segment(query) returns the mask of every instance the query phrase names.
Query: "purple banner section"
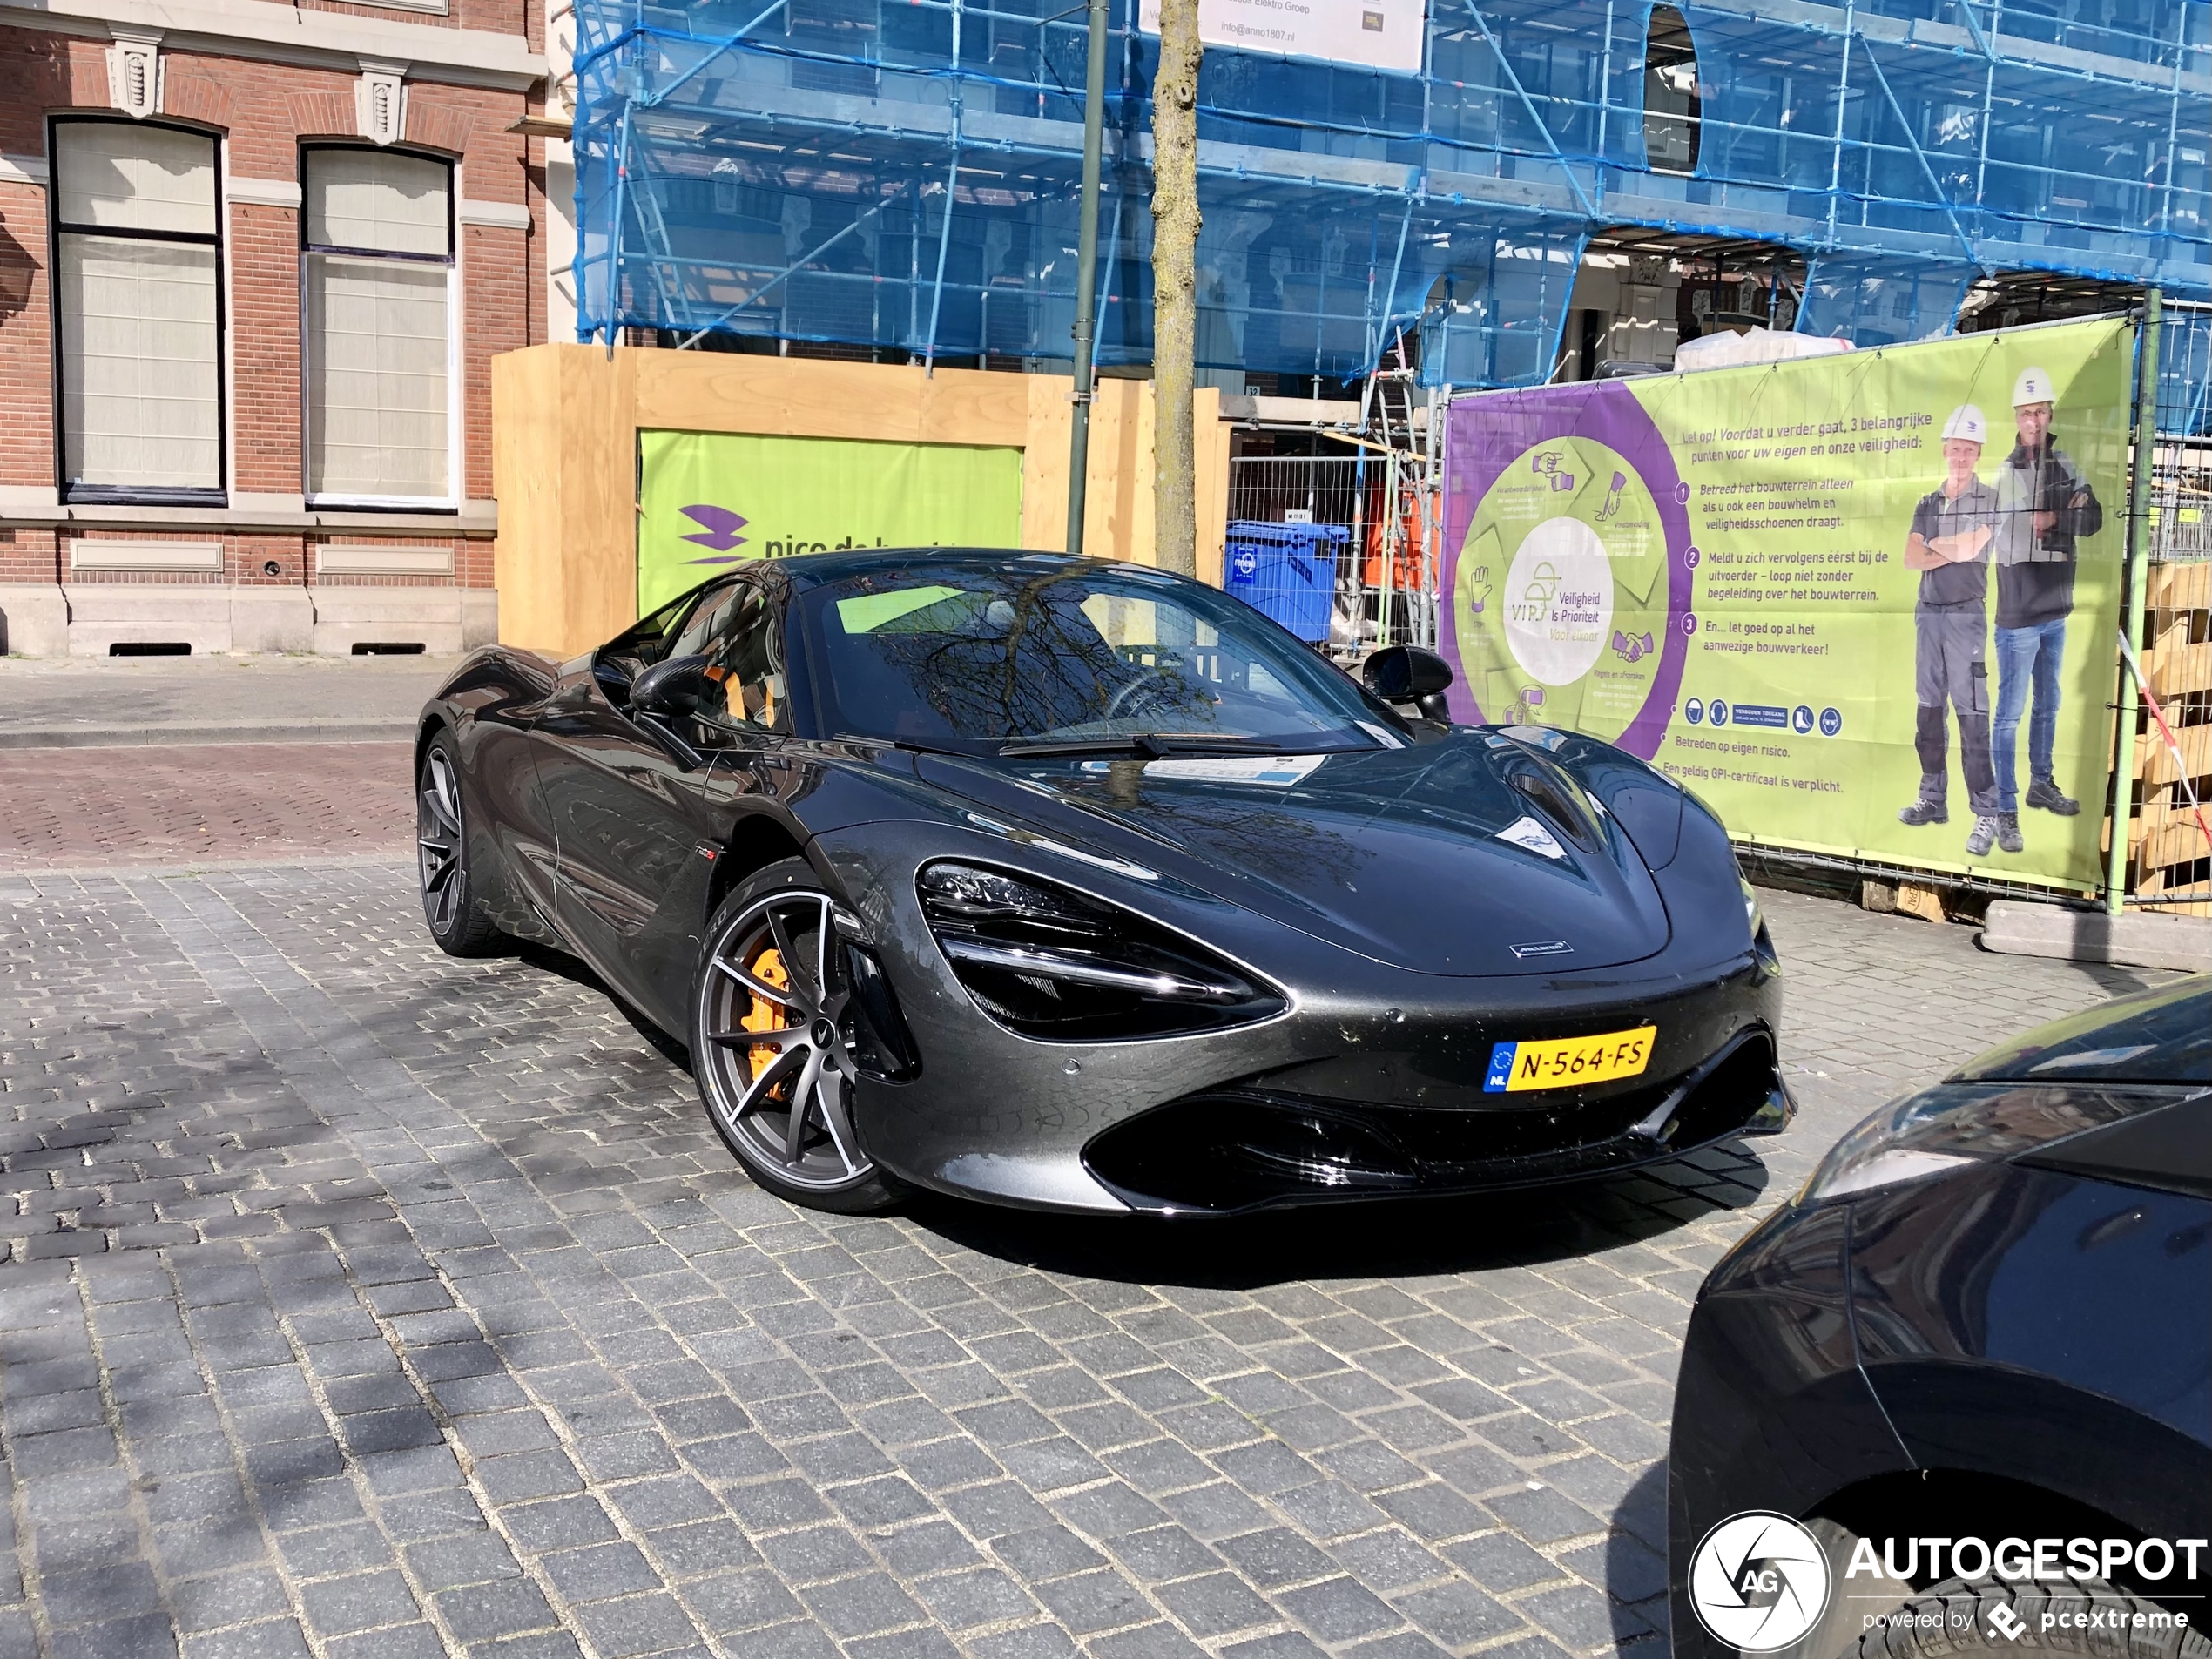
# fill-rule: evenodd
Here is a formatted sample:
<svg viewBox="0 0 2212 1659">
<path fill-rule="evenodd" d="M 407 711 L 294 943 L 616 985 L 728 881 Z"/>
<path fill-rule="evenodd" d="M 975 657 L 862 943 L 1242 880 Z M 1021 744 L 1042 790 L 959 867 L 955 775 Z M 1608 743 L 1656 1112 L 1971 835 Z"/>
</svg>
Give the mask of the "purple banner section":
<svg viewBox="0 0 2212 1659">
<path fill-rule="evenodd" d="M 1610 381 L 1477 395 L 1453 401 L 1447 417 L 1444 554 L 1440 572 L 1440 650 L 1454 669 L 1455 682 L 1447 695 L 1455 719 L 1480 724 L 1487 718 L 1474 698 L 1460 646 L 1459 566 L 1472 523 L 1486 495 L 1516 459 L 1540 444 L 1568 437 L 1586 437 L 1607 445 L 1635 468 L 1656 504 L 1665 538 L 1668 613 L 1658 670 L 1644 705 L 1616 741 L 1619 746 L 1647 760 L 1656 756 L 1675 708 L 1695 620 L 1692 610 L 1695 561 L 1687 509 L 1688 486 L 1680 479 L 1671 449 L 1626 383 Z"/>
</svg>

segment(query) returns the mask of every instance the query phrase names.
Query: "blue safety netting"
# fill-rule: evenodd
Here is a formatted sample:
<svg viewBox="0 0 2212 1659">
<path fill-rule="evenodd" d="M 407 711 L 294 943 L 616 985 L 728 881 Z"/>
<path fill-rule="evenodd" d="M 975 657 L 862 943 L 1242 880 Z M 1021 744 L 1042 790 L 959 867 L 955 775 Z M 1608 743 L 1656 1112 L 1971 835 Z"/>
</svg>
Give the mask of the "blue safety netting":
<svg viewBox="0 0 2212 1659">
<path fill-rule="evenodd" d="M 2201 0 L 1877 0 L 1792 6 L 1785 21 L 1737 0 L 1682 6 L 1697 56 L 1703 128 L 1695 173 L 1656 171 L 1644 155 L 1647 0 L 1429 0 L 1423 71 L 1410 75 L 1210 47 L 1201 80 L 1200 362 L 1211 368 L 1344 377 L 1364 373 L 1404 327 L 1420 327 L 1424 379 L 1459 385 L 1528 385 L 1549 374 L 1581 253 L 1590 236 L 1625 225 L 1766 240 L 1799 252 L 1809 269 L 1799 327 L 1879 344 L 1944 331 L 1973 277 L 2034 268 L 2212 293 L 2207 130 L 2212 128 L 2212 8 Z M 624 327 L 850 343 L 930 356 L 1064 361 L 1071 350 L 1084 46 L 1083 13 L 1063 0 L 579 0 L 577 157 L 579 337 Z M 1136 30 L 1137 0 L 1115 0 L 1099 309 L 1102 361 L 1150 359 L 1149 91 L 1157 43 Z"/>
<path fill-rule="evenodd" d="M 2157 426 L 2162 435 L 2212 441 L 2212 307 L 2184 306 L 2167 307 L 2160 338 Z M 2208 504 L 2200 501 L 2195 504 L 2201 509 Z"/>
<path fill-rule="evenodd" d="M 1890 255 L 1838 254 L 1818 256 L 1811 262 L 1798 322 L 1799 332 L 1849 338 L 1860 347 L 1876 347 L 1927 338 L 1947 331 L 1971 283 L 1979 273 L 1973 266 L 1938 260 L 1903 262 Z"/>
</svg>

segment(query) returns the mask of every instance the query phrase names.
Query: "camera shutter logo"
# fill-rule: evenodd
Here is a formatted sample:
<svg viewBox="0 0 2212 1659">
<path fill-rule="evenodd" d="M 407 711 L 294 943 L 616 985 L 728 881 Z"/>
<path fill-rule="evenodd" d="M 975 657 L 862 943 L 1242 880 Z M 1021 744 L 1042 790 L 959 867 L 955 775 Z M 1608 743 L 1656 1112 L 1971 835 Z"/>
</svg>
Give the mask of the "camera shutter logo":
<svg viewBox="0 0 2212 1659">
<path fill-rule="evenodd" d="M 1723 1644 L 1746 1653 L 1770 1653 L 1797 1643 L 1814 1628 L 1825 1609 L 1831 1591 L 1830 1567 L 1817 1540 L 1797 1521 L 1775 1514 L 1753 1511 L 1733 1516 L 1713 1527 L 1700 1543 L 1691 1560 L 1688 1587 L 1694 1612 L 1709 1633 Z"/>
</svg>

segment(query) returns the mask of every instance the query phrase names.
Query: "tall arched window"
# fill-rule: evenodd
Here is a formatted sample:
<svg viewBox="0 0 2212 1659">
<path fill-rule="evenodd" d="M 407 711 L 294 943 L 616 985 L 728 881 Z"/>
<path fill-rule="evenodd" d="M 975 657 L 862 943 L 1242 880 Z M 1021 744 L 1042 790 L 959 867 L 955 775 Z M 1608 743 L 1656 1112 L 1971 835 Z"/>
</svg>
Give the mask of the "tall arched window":
<svg viewBox="0 0 2212 1659">
<path fill-rule="evenodd" d="M 217 195 L 217 140 L 208 134 L 117 118 L 70 118 L 52 123 L 57 368 L 60 386 L 60 487 L 65 500 L 221 504 L 224 499 L 220 221 Z"/>
<path fill-rule="evenodd" d="M 439 508 L 455 506 L 452 287 L 455 240 L 451 163 L 384 149 L 316 145 L 304 152 L 302 308 L 306 320 L 306 492 L 312 502 Z"/>
<path fill-rule="evenodd" d="M 1648 164 L 1654 172 L 1685 175 L 1695 172 L 1698 156 L 1701 117 L 1696 62 L 1693 42 L 1683 14 L 1672 6 L 1659 4 L 1652 8 L 1646 52 L 1644 133 Z"/>
</svg>

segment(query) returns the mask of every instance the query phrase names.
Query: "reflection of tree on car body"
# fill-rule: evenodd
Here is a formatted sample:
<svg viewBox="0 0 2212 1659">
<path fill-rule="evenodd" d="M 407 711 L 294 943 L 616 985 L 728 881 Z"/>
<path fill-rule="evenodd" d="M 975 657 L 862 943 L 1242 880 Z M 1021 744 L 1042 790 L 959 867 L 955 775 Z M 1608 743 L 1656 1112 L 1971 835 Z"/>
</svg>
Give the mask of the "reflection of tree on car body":
<svg viewBox="0 0 2212 1659">
<path fill-rule="evenodd" d="M 2017 734 L 2033 693 L 2027 804 L 2068 818 L 2079 813 L 2079 802 L 2065 795 L 2054 779 L 2054 743 L 2067 620 L 2073 609 L 2078 537 L 2096 534 L 2103 526 L 2103 510 L 2084 474 L 2050 436 L 2055 393 L 2046 371 L 2030 367 L 2016 381 L 2013 395 L 2018 442 L 1997 474 L 1996 486 L 2000 510 L 1996 550 L 1998 602 L 1995 637 L 2000 682 L 1993 738 L 2000 819 L 2017 817 Z"/>
<path fill-rule="evenodd" d="M 1986 433 L 1982 411 L 1969 403 L 1953 410 L 1943 427 L 1944 481 L 1916 504 L 1904 558 L 1906 567 L 1921 574 L 1915 617 L 1917 717 L 1915 742 L 1922 772 L 1919 797 L 1898 813 L 1900 821 L 1913 826 L 1947 822 L 1947 702 L 1956 711 L 1960 734 L 1961 765 L 1976 822 L 1966 844 L 1969 853 L 1979 857 L 2001 835 L 2006 852 L 2020 850 L 2017 829 L 2001 829 L 1990 750 L 1988 693 L 1986 663 L 1987 564 L 1997 527 L 1997 493 L 1976 475 Z"/>
</svg>

